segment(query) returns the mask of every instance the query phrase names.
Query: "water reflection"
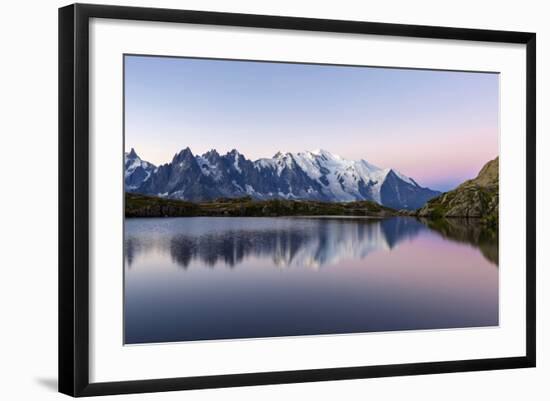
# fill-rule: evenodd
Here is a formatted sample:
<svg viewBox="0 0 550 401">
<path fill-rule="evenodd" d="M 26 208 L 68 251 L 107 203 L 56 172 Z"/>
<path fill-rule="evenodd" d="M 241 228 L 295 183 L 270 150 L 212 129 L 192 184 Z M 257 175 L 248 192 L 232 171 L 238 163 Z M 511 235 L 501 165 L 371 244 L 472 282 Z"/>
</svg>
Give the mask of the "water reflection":
<svg viewBox="0 0 550 401">
<path fill-rule="evenodd" d="M 382 220 L 335 218 L 189 218 L 127 219 L 125 223 L 124 330 L 125 344 L 346 333 L 464 327 L 481 327 L 498 325 L 498 251 L 497 236 L 471 221 L 454 220 L 433 222 L 404 217 Z"/>
<path fill-rule="evenodd" d="M 170 219 L 127 219 L 126 224 L 125 253 L 127 267 L 131 268 L 136 257 L 149 252 L 169 253 L 174 262 L 186 269 L 195 261 L 209 267 L 224 266 L 232 268 L 251 258 L 269 258 L 276 267 L 302 266 L 316 268 L 329 264 L 333 265 L 347 259 L 363 259 L 373 252 L 393 249 L 403 242 L 412 240 L 422 232 L 432 232 L 450 241 L 469 244 L 479 250 L 483 256 L 493 264 L 498 265 L 498 233 L 487 229 L 475 221 L 458 219 L 433 221 L 402 217 L 381 220 L 342 218 L 196 218 Z"/>
<path fill-rule="evenodd" d="M 470 244 L 480 250 L 485 258 L 498 266 L 499 259 L 498 242 L 498 229 L 488 228 L 474 219 L 440 219 L 436 220 L 422 219 L 420 221 L 425 224 L 431 229 L 441 234 L 444 238 L 459 242 Z"/>
</svg>

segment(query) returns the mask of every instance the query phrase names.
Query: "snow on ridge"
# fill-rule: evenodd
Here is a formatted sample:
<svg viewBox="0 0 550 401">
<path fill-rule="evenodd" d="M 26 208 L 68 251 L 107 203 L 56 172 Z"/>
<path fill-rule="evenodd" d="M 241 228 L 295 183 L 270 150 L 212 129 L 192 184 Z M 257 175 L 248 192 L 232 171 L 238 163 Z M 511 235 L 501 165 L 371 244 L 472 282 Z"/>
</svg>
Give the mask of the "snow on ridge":
<svg viewBox="0 0 550 401">
<path fill-rule="evenodd" d="M 130 153 L 126 152 L 124 153 L 125 159 L 125 171 L 124 173 L 125 179 L 129 177 L 140 167 L 146 171 L 146 175 L 142 182 L 143 182 L 150 178 L 151 174 L 151 170 L 156 169 L 156 166 L 148 162 L 141 159 L 134 151 L 135 156 L 130 158 Z"/>
<path fill-rule="evenodd" d="M 276 162 L 272 159 L 268 158 L 262 158 L 253 162 L 255 168 L 259 170 L 263 167 L 264 168 L 269 168 L 273 169 L 277 168 L 275 166 Z"/>
<path fill-rule="evenodd" d="M 408 183 L 412 185 L 417 186 L 414 181 L 410 178 L 404 175 L 398 171 L 394 169 L 391 169 L 399 178 Z"/>
<path fill-rule="evenodd" d="M 311 151 L 307 151 L 304 153 L 309 153 L 316 156 L 325 156 L 328 158 L 342 160 L 344 159 L 340 156 L 323 149 L 315 149 Z"/>
<path fill-rule="evenodd" d="M 239 165 L 239 153 L 237 152 L 235 152 L 234 157 L 234 166 L 236 170 L 240 173 L 242 173 L 242 171 Z"/>
<path fill-rule="evenodd" d="M 364 194 L 360 194 L 360 185 L 367 186 L 374 201 L 381 203 L 380 189 L 390 171 L 392 171 L 403 181 L 416 186 L 413 180 L 394 169 L 378 167 L 363 159 L 356 161 L 347 159 L 322 149 L 315 150 L 293 153 L 288 153 L 277 152 L 273 159 L 259 159 L 254 162 L 258 169 L 262 167 L 269 167 L 277 170 L 277 175 L 281 174 L 282 169 L 292 166 L 292 161 L 313 180 L 321 183 L 325 192 L 339 199 L 350 201 L 364 198 Z M 322 182 L 328 182 L 327 186 Z"/>
<path fill-rule="evenodd" d="M 212 164 L 208 159 L 203 156 L 196 155 L 195 158 L 201 170 L 202 174 L 206 175 L 207 176 L 212 176 L 216 181 L 219 180 L 221 175 L 216 165 Z"/>
<path fill-rule="evenodd" d="M 260 158 L 252 162 L 253 168 L 265 174 L 272 174 L 281 177 L 284 171 L 288 171 L 290 180 L 295 179 L 296 174 L 309 177 L 314 182 L 303 188 L 298 185 L 294 192 L 291 188 L 282 192 L 277 191 L 273 194 L 257 192 L 257 189 L 245 182 L 241 184 L 232 179 L 232 186 L 245 194 L 259 196 L 277 196 L 289 199 L 293 199 L 308 194 L 314 198 L 336 200 L 345 202 L 368 199 L 381 203 L 381 188 L 390 172 L 404 182 L 421 188 L 414 180 L 391 168 L 380 168 L 363 159 L 355 160 L 349 160 L 323 149 L 305 151 L 284 153 L 279 151 L 271 158 Z M 235 172 L 242 175 L 247 172 L 248 160 L 243 154 L 245 164 L 240 165 L 241 154 L 235 149 L 221 156 L 214 150 L 208 151 L 217 153 L 212 157 L 206 153 L 201 156 L 197 154 L 194 157 L 203 175 L 211 177 L 216 183 L 225 178 L 224 168 L 228 164 L 220 164 L 218 158 L 223 158 Z M 140 159 L 134 150 L 132 153 L 125 153 L 125 177 L 130 177 L 140 167 L 144 170 L 145 174 L 139 176 L 141 183 L 127 183 L 129 189 L 134 189 L 151 178 L 158 169 L 154 165 Z"/>
<path fill-rule="evenodd" d="M 370 163 L 366 159 L 350 160 L 321 148 L 305 151 L 295 153 L 278 151 L 272 158 L 259 158 L 253 162 L 255 168 L 269 168 L 276 169 L 279 176 L 285 167 L 291 168 L 294 161 L 311 179 L 318 179 L 324 174 L 319 170 L 323 167 L 338 175 L 345 181 L 349 183 L 363 179 L 367 184 L 369 180 L 376 181 L 384 180 L 389 171 L 393 171 L 399 178 L 408 183 L 416 186 L 415 181 L 395 169 L 381 168 Z M 130 153 L 125 151 L 125 163 L 132 160 L 131 164 L 126 166 L 126 173 L 131 174 L 133 170 L 140 166 L 145 169 L 149 168 L 156 169 L 155 165 L 143 160 L 137 155 L 133 158 L 129 158 Z M 204 175 L 217 175 L 216 167 L 203 156 L 194 155 Z M 234 158 L 233 165 L 236 171 L 243 173 L 239 163 L 239 157 L 241 153 L 234 149 L 227 154 Z"/>
</svg>

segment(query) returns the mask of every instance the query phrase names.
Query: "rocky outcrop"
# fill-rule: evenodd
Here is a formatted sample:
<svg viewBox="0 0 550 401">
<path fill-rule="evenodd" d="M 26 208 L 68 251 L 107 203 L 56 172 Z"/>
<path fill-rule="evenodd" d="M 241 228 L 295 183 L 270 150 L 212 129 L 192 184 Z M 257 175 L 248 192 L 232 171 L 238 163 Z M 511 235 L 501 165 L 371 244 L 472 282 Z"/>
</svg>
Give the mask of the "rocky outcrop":
<svg viewBox="0 0 550 401">
<path fill-rule="evenodd" d="M 476 178 L 466 181 L 453 190 L 445 193 L 428 201 L 425 206 L 417 211 L 417 215 L 421 217 L 428 217 L 432 218 L 445 217 L 478 218 L 487 223 L 498 225 L 499 191 L 499 157 L 487 163 L 481 170 Z"/>
</svg>

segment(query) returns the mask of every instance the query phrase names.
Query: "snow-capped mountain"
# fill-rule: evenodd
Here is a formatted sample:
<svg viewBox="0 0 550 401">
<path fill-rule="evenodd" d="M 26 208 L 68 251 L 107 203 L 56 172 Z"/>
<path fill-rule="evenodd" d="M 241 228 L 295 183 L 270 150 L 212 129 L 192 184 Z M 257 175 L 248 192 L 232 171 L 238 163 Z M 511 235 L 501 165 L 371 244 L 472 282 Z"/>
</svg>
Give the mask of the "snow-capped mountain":
<svg viewBox="0 0 550 401">
<path fill-rule="evenodd" d="M 348 160 L 324 150 L 320 150 L 292 153 L 276 153 L 273 158 L 263 158 L 252 162 L 235 149 L 222 156 L 214 149 L 202 155 L 194 155 L 190 149 L 186 148 L 175 155 L 170 163 L 157 167 L 140 159 L 133 149 L 126 157 L 126 191 L 193 201 L 211 200 L 222 197 L 234 197 L 251 196 L 257 199 L 295 199 L 342 202 L 364 200 L 372 200 L 382 205 L 398 209 L 417 209 L 440 192 L 421 187 L 412 179 L 390 168 L 381 169 L 363 160 L 356 161 Z"/>
<path fill-rule="evenodd" d="M 132 147 L 130 152 L 125 153 L 125 187 L 128 192 L 134 190 L 140 186 L 145 180 L 149 179 L 151 175 L 156 168 L 154 165 L 146 161 L 141 160 Z"/>
</svg>

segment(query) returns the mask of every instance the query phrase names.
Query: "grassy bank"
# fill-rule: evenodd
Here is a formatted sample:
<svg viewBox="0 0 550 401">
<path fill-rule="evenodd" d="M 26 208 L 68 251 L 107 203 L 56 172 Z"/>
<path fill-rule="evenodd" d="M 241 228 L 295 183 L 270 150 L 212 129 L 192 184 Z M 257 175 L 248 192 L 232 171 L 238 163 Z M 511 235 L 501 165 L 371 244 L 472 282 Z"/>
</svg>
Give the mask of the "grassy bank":
<svg viewBox="0 0 550 401">
<path fill-rule="evenodd" d="M 126 193 L 125 198 L 125 217 L 182 217 L 205 216 L 232 217 L 267 217 L 290 216 L 354 216 L 387 217 L 397 215 L 397 211 L 370 201 L 346 202 L 324 202 L 297 200 L 255 200 L 250 197 L 218 199 L 214 201 L 196 203 L 172 199 Z"/>
</svg>

